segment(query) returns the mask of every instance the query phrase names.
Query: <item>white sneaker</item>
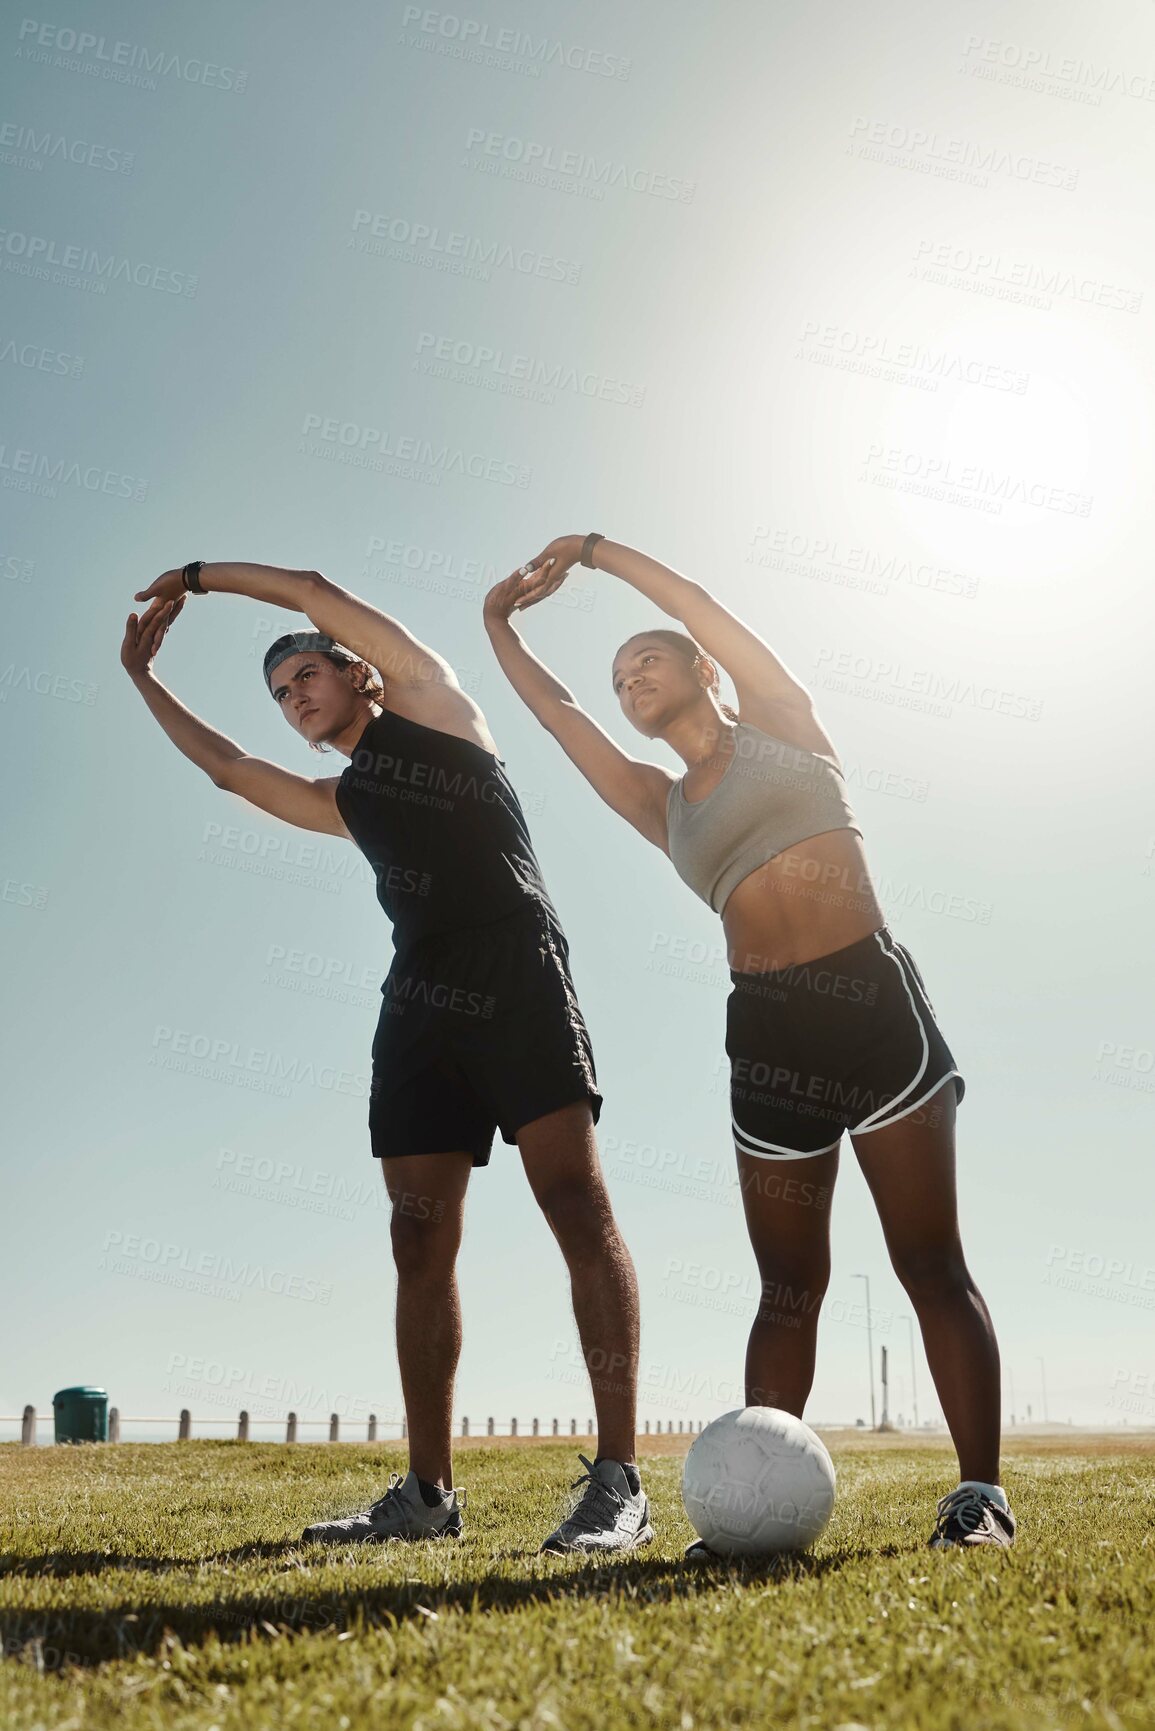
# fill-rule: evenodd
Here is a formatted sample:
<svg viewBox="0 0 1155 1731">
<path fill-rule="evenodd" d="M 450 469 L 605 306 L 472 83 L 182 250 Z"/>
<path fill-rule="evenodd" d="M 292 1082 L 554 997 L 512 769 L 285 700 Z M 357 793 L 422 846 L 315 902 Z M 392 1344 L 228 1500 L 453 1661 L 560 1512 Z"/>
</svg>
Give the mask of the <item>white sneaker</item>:
<svg viewBox="0 0 1155 1731">
<path fill-rule="evenodd" d="M 570 1487 L 587 1486 L 582 1497 L 541 1545 L 541 1552 L 552 1554 L 584 1553 L 629 1550 L 648 1542 L 655 1536 L 649 1520 L 648 1501 L 643 1489 L 633 1493 L 620 1463 L 607 1459 L 594 1464 L 582 1455 L 578 1456 L 587 1471 Z"/>
<path fill-rule="evenodd" d="M 466 1505 L 466 1493 L 453 1488 L 440 1506 L 431 1508 L 424 1502 L 415 1472 L 411 1468 L 405 1477 L 394 1472 L 384 1495 L 364 1511 L 345 1517 L 313 1524 L 307 1527 L 302 1536 L 302 1542 L 343 1543 L 462 1537 L 461 1511 Z"/>
</svg>

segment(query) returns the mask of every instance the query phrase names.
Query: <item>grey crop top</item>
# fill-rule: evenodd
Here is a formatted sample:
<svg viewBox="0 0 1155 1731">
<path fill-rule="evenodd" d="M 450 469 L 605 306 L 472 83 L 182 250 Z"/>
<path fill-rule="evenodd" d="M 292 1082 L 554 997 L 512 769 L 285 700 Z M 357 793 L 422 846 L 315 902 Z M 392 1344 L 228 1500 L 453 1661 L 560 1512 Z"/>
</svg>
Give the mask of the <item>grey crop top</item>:
<svg viewBox="0 0 1155 1731">
<path fill-rule="evenodd" d="M 735 725 L 734 750 L 721 781 L 700 801 L 688 802 L 683 791 L 684 776 L 671 786 L 667 800 L 669 853 L 676 870 L 697 894 L 720 914 L 736 885 L 766 861 L 800 841 L 837 828 L 863 833 L 846 796 L 844 776 L 831 759 L 780 740 L 741 720 Z"/>
</svg>

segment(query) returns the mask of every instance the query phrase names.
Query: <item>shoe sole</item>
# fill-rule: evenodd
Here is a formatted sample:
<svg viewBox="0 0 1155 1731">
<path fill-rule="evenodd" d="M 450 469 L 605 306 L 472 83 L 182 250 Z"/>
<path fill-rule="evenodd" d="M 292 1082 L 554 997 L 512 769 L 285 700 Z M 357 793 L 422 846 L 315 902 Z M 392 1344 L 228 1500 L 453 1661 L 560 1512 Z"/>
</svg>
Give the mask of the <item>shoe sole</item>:
<svg viewBox="0 0 1155 1731">
<path fill-rule="evenodd" d="M 581 1555 L 611 1555 L 637 1548 L 654 1540 L 654 1531 L 651 1525 L 647 1525 L 626 1543 L 612 1547 L 598 1546 L 573 1546 L 551 1547 L 546 1541 L 539 1549 L 539 1555 L 556 1555 L 560 1556 Z"/>
<path fill-rule="evenodd" d="M 459 1540 L 463 1538 L 463 1528 L 458 1526 L 420 1534 L 369 1534 L 357 1536 L 350 1535 L 332 1536 L 305 1531 L 300 1542 L 309 1544 L 316 1543 L 332 1545 L 383 1544 L 395 1542 L 420 1542 L 450 1538 Z"/>
<path fill-rule="evenodd" d="M 1006 1541 L 998 1539 L 967 1539 L 954 1541 L 932 1540 L 928 1542 L 928 1548 L 941 1550 L 954 1549 L 985 1548 L 1012 1548 L 1014 1541 Z"/>
</svg>

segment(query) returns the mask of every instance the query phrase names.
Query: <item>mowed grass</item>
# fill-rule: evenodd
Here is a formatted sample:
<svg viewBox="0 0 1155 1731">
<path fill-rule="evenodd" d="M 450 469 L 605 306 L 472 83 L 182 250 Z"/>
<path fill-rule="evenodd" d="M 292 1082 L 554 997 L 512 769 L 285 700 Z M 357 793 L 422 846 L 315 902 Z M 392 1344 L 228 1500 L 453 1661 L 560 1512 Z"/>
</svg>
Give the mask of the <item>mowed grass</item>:
<svg viewBox="0 0 1155 1731">
<path fill-rule="evenodd" d="M 581 1469 L 572 1443 L 472 1447 L 457 1456 L 455 1477 L 469 1492 L 462 1542 L 322 1549 L 298 1543 L 307 1521 L 365 1505 L 405 1463 L 398 1449 L 353 1445 L 285 1446 L 222 1442 L 31 1450 L 3 1446 L 0 1723 L 58 1731 L 311 1726 L 560 1731 L 629 1727 L 801 1726 L 830 1731 L 994 1731 L 1073 1726 L 1112 1731 L 1155 1726 L 1155 1449 L 1150 1441 L 1055 1446 L 1019 1439 L 1007 1453 L 1004 1476 L 1021 1531 L 1015 1550 L 932 1553 L 926 1546 L 936 1498 L 955 1483 L 949 1448 L 830 1440 L 839 1478 L 835 1517 L 811 1555 L 767 1564 L 695 1569 L 681 1560 L 691 1534 L 678 1491 L 686 1438 L 641 1459 L 658 1537 L 626 1562 L 542 1558 L 536 1553 Z"/>
</svg>

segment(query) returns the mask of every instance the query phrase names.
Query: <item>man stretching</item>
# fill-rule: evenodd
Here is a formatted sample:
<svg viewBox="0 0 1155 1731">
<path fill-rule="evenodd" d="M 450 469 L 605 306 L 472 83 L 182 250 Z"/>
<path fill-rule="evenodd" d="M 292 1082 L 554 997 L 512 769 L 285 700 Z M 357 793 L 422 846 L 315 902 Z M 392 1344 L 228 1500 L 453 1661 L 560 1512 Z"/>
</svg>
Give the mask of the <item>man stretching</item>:
<svg viewBox="0 0 1155 1731">
<path fill-rule="evenodd" d="M 565 1258 L 597 1415 L 600 1451 L 575 1483 L 586 1489 L 541 1548 L 551 1552 L 628 1550 L 654 1536 L 634 1457 L 639 1306 L 633 1264 L 615 1222 L 593 1134 L 601 1106 L 590 1042 L 571 979 L 566 938 L 542 877 L 521 808 L 479 707 L 461 688 L 450 664 L 391 618 L 318 573 L 251 564 L 195 562 L 164 574 L 134 597 L 151 603 L 144 615 L 129 614 L 120 659 L 172 743 L 221 787 L 295 826 L 351 839 L 374 866 L 377 899 L 393 925 L 394 951 L 372 1048 L 369 1130 L 392 1204 L 391 1243 L 398 1276 L 396 1338 L 409 1441 L 409 1471 L 365 1511 L 309 1526 L 303 1538 L 331 1542 L 461 1536 L 463 1498 L 452 1485 L 451 1411 L 462 1329 L 455 1268 L 470 1170 L 488 1164 L 495 1129 L 519 1150 L 529 1183 Z M 152 660 L 188 594 L 232 593 L 304 613 L 315 629 L 279 637 L 263 658 L 266 684 L 291 729 L 317 750 L 329 745 L 351 761 L 338 777 L 310 779 L 248 754 L 186 709 L 152 674 Z"/>
</svg>

